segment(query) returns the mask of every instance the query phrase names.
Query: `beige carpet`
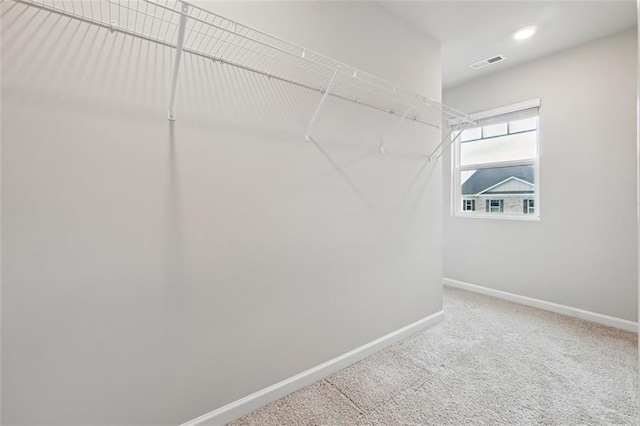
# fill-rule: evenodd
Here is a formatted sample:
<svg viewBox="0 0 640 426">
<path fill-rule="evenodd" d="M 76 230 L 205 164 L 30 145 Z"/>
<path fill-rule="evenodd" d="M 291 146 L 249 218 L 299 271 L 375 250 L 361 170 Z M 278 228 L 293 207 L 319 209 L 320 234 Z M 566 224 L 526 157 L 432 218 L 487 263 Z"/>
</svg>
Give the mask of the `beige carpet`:
<svg viewBox="0 0 640 426">
<path fill-rule="evenodd" d="M 444 306 L 446 315 L 444 322 L 409 338 L 338 373 L 271 404 L 236 421 L 232 425 L 489 425 L 638 425 L 638 396 L 637 335 L 579 320 L 460 290 L 445 288 Z"/>
</svg>

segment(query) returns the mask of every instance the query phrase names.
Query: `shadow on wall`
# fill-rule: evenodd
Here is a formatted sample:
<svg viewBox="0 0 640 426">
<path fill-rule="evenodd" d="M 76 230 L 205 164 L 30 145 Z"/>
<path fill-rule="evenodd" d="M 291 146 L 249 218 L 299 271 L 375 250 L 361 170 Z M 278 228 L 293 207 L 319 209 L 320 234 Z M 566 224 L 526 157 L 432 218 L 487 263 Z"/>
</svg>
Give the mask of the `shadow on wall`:
<svg viewBox="0 0 640 426">
<path fill-rule="evenodd" d="M 6 95 L 13 100 L 51 104 L 57 108 L 81 110 L 88 108 L 108 116 L 150 120 L 166 116 L 174 52 L 171 48 L 80 22 L 45 11 L 10 2 L 3 11 L 3 78 Z M 438 132 L 408 121 L 396 129 L 397 119 L 376 111 L 369 111 L 341 100 L 330 98 L 324 107 L 315 126 L 313 146 L 373 214 L 388 224 L 396 216 L 425 170 L 434 169 L 422 161 L 437 138 Z M 245 131 L 278 134 L 276 138 L 264 137 L 263 141 L 276 139 L 298 144 L 321 98 L 319 93 L 187 53 L 184 58 L 179 77 L 176 107 L 179 127 L 184 118 L 189 125 L 204 126 L 241 127 Z M 370 161 L 383 143 L 387 146 L 384 158 L 386 162 L 421 161 L 405 190 L 397 187 L 395 192 L 403 194 L 393 208 L 379 208 L 356 179 L 351 179 L 346 171 L 365 159 Z M 353 152 L 334 159 L 331 153 L 334 149 Z M 175 128 L 169 139 L 175 144 Z M 20 36 L 25 30 L 30 36 Z"/>
<path fill-rule="evenodd" d="M 189 293 L 188 281 L 185 276 L 183 230 L 182 225 L 184 221 L 181 212 L 181 200 L 178 165 L 176 159 L 176 127 L 174 121 L 169 121 L 169 154 L 167 158 L 167 193 L 165 210 L 167 215 L 166 222 L 167 240 L 165 244 L 165 251 L 166 255 L 163 263 L 165 267 L 165 288 L 163 300 L 164 311 L 168 313 L 182 311 L 172 309 L 176 304 L 180 305 L 184 300 L 184 295 Z M 183 286 L 176 286 L 175 283 L 183 283 Z"/>
<path fill-rule="evenodd" d="M 33 294 L 43 299 L 37 333 L 14 321 L 6 348 L 13 350 L 27 341 L 32 353 L 44 353 L 45 361 L 13 354 L 11 373 L 2 378 L 15 391 L 9 400 L 10 418 L 29 419 L 36 424 L 52 418 L 78 418 L 77 424 L 179 422 L 257 390 L 236 377 L 256 377 L 256 383 L 271 384 L 285 371 L 270 367 L 282 353 L 311 353 L 309 357 L 297 356 L 287 368 L 301 372 L 313 360 L 329 359 L 324 347 L 312 347 L 318 335 L 335 331 L 334 322 L 356 329 L 380 315 L 374 301 L 402 306 L 423 304 L 425 265 L 430 253 L 427 243 L 441 210 L 427 200 L 440 199 L 439 163 L 426 160 L 438 142 L 439 131 L 408 120 L 396 129 L 397 117 L 329 97 L 312 130 L 312 142 L 304 142 L 304 132 L 321 98 L 318 93 L 186 53 L 178 80 L 175 123 L 166 119 L 174 51 L 170 48 L 4 0 L 2 8 L 2 115 L 23 120 L 3 127 L 3 176 L 12 177 L 3 182 L 3 225 L 10 230 L 11 253 L 3 271 L 16 297 L 32 308 Z M 7 310 L 7 318 L 34 320 L 17 302 Z M 61 398 L 56 373 L 72 384 Z M 356 307 L 363 313 L 349 324 Z M 117 407 L 119 418 L 104 407 Z M 249 303 L 248 315 L 237 314 Z"/>
<path fill-rule="evenodd" d="M 321 98 L 320 93 L 187 53 L 184 57 L 178 83 L 176 107 L 178 122 L 164 122 L 168 130 L 167 208 L 169 237 L 167 259 L 169 282 L 184 281 L 180 259 L 184 256 L 181 239 L 180 166 L 177 158 L 181 125 L 212 129 L 211 144 L 220 143 L 214 133 L 237 132 L 264 136 L 252 144 L 273 143 L 313 147 L 328 166 L 289 184 L 293 192 L 303 190 L 307 184 L 336 175 L 344 182 L 371 215 L 376 216 L 382 226 L 408 229 L 421 201 L 436 165 L 427 161 L 425 156 L 437 142 L 438 132 L 409 121 L 398 126 L 397 118 L 377 111 L 371 111 L 338 99 L 329 98 L 319 115 L 311 145 L 303 143 L 303 134 Z M 13 102 L 48 104 L 55 108 L 81 112 L 88 111 L 114 118 L 160 122 L 166 115 L 174 53 L 171 48 L 40 10 L 10 2 L 2 10 L 3 66 L 3 86 L 5 97 Z M 406 186 L 386 186 L 384 175 L 401 169 L 406 176 Z M 381 145 L 386 147 L 385 155 L 378 154 Z M 377 168 L 372 179 L 371 170 Z"/>
</svg>

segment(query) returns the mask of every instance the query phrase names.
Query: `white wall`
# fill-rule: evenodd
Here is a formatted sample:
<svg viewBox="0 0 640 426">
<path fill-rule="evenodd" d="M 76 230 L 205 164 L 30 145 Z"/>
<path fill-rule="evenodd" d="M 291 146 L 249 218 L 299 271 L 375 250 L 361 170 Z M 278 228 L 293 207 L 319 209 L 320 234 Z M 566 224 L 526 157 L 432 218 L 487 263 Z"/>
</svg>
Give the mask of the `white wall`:
<svg viewBox="0 0 640 426">
<path fill-rule="evenodd" d="M 540 222 L 450 217 L 450 155 L 445 158 L 444 184 L 445 234 L 444 275 L 448 278 L 569 306 L 636 322 L 638 310 L 636 192 L 636 70 L 637 38 L 635 29 L 507 70 L 445 91 L 444 102 L 469 112 L 475 112 L 540 97 L 540 162 L 541 218 Z"/>
<path fill-rule="evenodd" d="M 439 132 L 411 122 L 401 129 L 402 140 L 387 146 L 387 156 L 378 155 L 378 143 L 394 120 L 391 116 L 332 100 L 315 128 L 315 143 L 305 143 L 302 135 L 320 95 L 187 55 L 180 76 L 175 127 L 165 119 L 173 50 L 33 10 L 9 0 L 2 3 L 2 368 L 3 424 L 178 424 L 291 376 L 440 310 L 442 269 L 441 168 L 425 163 L 426 155 L 438 142 Z M 433 98 L 440 97 L 440 45 L 410 29 L 373 3 L 239 3 L 211 3 L 206 6 L 400 83 Z"/>
</svg>

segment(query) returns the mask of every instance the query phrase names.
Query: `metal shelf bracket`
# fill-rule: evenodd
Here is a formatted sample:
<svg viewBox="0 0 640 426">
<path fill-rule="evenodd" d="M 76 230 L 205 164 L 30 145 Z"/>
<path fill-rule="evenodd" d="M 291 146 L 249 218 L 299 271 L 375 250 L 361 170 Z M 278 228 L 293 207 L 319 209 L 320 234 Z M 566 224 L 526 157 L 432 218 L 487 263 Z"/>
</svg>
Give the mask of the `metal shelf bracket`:
<svg viewBox="0 0 640 426">
<path fill-rule="evenodd" d="M 178 35 L 173 73 L 172 82 L 168 112 L 168 119 L 171 121 L 175 121 L 176 117 L 174 108 L 178 73 L 179 73 L 181 58 L 183 53 L 187 16 L 189 9 L 189 5 L 186 3 L 182 3 L 181 12 L 183 13 L 180 15 L 179 22 Z"/>
<path fill-rule="evenodd" d="M 335 70 L 333 74 L 315 111 L 309 123 L 305 132 L 304 139 L 306 142 L 310 142 L 310 132 L 313 125 L 318 115 L 330 92 L 332 86 L 335 80 L 335 78 L 340 68 L 339 64 Z"/>
<path fill-rule="evenodd" d="M 453 126 L 451 126 L 451 129 L 436 148 L 431 153 L 428 158 L 429 162 L 433 161 L 434 159 L 439 160 L 446 151 L 457 139 L 461 137 L 463 128 L 463 122 L 471 122 L 467 117 L 463 117 Z M 457 134 L 452 140 L 451 136 L 456 129 L 460 129 Z M 435 154 L 440 151 L 437 155 Z"/>
<path fill-rule="evenodd" d="M 398 119 L 395 126 L 394 125 L 393 133 L 395 134 L 408 115 L 414 108 L 420 96 L 421 95 L 416 95 L 414 99 L 410 105 L 405 111 Z M 385 148 L 384 141 L 381 141 L 379 150 L 380 154 L 384 155 L 385 151 Z"/>
</svg>

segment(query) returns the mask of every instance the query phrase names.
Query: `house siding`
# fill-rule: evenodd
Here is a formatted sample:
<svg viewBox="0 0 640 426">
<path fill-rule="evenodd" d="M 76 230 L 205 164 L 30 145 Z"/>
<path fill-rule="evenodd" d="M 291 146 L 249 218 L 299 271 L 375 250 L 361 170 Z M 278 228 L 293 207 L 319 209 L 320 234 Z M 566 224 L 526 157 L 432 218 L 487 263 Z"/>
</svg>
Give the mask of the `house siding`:
<svg viewBox="0 0 640 426">
<path fill-rule="evenodd" d="M 501 196 L 497 194 L 494 196 L 465 196 L 462 200 L 475 200 L 476 213 L 487 213 L 486 206 L 486 200 L 496 199 L 504 201 L 504 209 L 503 214 L 523 214 L 523 200 L 528 199 L 533 199 L 535 195 L 530 194 L 519 196 L 510 195 L 508 196 Z"/>
</svg>

